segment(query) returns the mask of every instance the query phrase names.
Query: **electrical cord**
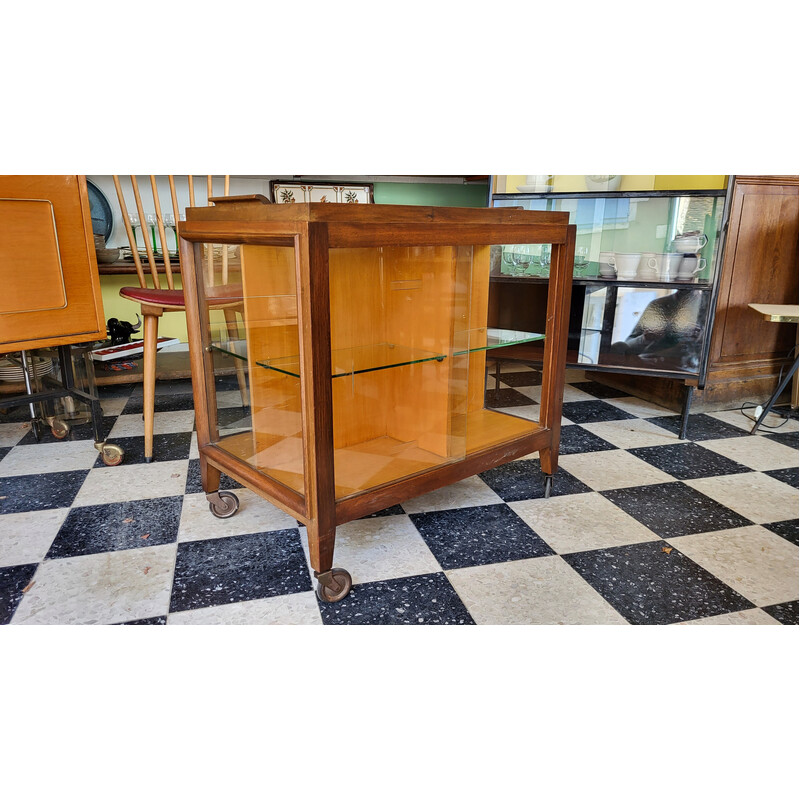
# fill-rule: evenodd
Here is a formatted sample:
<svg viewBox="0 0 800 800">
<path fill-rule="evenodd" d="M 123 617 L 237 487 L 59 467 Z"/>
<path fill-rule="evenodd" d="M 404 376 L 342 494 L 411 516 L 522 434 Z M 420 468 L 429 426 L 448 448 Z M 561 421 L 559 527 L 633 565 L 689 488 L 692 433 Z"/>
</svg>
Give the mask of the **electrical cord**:
<svg viewBox="0 0 800 800">
<path fill-rule="evenodd" d="M 756 422 L 761 412 L 760 411 L 752 416 L 746 413 L 746 410 L 755 409 L 762 409 L 761 405 L 753 402 L 745 401 L 740 408 L 740 412 L 751 421 Z M 771 429 L 778 429 L 787 423 L 790 418 L 790 412 L 783 413 L 776 411 L 772 408 L 769 413 L 782 418 L 782 422 L 778 425 L 768 425 L 765 420 L 759 427 Z M 787 359 L 796 358 L 797 345 L 794 345 L 787 355 Z M 778 378 L 777 384 L 780 385 L 783 378 L 784 367 L 782 365 Z"/>
</svg>

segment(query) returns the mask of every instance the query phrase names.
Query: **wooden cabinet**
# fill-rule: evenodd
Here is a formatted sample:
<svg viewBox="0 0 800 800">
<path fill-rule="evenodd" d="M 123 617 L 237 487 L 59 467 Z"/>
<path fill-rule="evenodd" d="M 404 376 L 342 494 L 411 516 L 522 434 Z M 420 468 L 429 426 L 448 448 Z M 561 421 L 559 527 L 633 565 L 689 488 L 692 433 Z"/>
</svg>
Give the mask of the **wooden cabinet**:
<svg viewBox="0 0 800 800">
<path fill-rule="evenodd" d="M 220 472 L 231 475 L 307 525 L 311 563 L 320 583 L 318 594 L 325 601 L 338 600 L 349 592 L 350 575 L 332 567 L 336 526 L 538 450 L 548 492 L 558 455 L 569 298 L 575 233 L 566 213 L 517 210 L 314 204 L 271 205 L 256 198 L 217 199 L 215 206 L 190 208 L 180 233 L 202 481 L 214 514 L 226 517 L 236 512 L 236 498 L 219 490 Z M 487 328 L 488 293 L 493 245 L 528 242 L 549 243 L 553 250 L 546 326 L 538 332 Z M 543 386 L 538 420 L 495 411 L 485 407 L 486 353 L 515 343 L 543 341 Z M 214 360 L 224 354 L 246 366 L 236 382 L 219 378 Z"/>
<path fill-rule="evenodd" d="M 0 351 L 7 352 L 104 339 L 106 330 L 93 239 L 90 208 L 86 182 L 84 176 L 0 176 L 0 278 L 2 285 L 0 296 Z"/>
</svg>

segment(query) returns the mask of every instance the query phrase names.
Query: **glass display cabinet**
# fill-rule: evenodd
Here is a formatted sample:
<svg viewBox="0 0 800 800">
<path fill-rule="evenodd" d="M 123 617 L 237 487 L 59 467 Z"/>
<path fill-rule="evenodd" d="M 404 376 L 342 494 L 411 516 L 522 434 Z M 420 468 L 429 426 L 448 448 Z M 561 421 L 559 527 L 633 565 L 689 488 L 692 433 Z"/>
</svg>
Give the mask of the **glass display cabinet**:
<svg viewBox="0 0 800 800">
<path fill-rule="evenodd" d="M 575 229 L 565 212 L 309 203 L 271 204 L 262 196 L 215 198 L 213 206 L 188 208 L 180 233 L 202 484 L 213 513 L 220 518 L 235 514 L 239 503 L 233 492 L 218 491 L 222 471 L 306 524 L 318 598 L 329 603 L 348 594 L 352 579 L 344 569 L 333 569 L 335 527 L 538 450 L 548 496 L 557 465 Z M 522 245 L 548 245 L 551 253 L 547 315 L 536 330 L 487 326 L 489 282 L 495 248 Z M 486 353 L 535 342 L 542 349 L 543 387 L 537 420 L 486 408 Z M 238 375 L 226 379 L 216 365 L 227 358 L 239 363 Z"/>
<path fill-rule="evenodd" d="M 683 413 L 682 436 L 685 430 L 693 385 L 702 388 L 716 296 L 726 196 L 726 190 L 686 191 L 566 192 L 492 194 L 493 208 L 519 207 L 530 210 L 567 212 L 577 229 L 569 325 L 567 363 L 587 369 L 682 379 L 687 382 Z M 494 258 L 489 324 L 514 327 L 536 325 L 543 319 L 550 257 L 546 246 L 505 245 Z M 532 343 L 506 350 L 502 357 L 541 362 L 541 348 Z"/>
</svg>

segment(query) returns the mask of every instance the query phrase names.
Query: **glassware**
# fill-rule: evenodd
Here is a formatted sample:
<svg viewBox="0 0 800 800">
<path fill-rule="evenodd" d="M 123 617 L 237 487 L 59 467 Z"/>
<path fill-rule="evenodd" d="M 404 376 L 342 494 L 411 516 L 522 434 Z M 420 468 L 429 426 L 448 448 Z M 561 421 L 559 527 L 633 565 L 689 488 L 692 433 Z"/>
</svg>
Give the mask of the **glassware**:
<svg viewBox="0 0 800 800">
<path fill-rule="evenodd" d="M 164 215 L 164 225 L 167 230 L 172 229 L 175 242 L 175 247 L 174 252 L 170 247 L 169 250 L 171 255 L 177 255 L 178 249 L 177 234 L 175 216 L 172 212 Z"/>
<path fill-rule="evenodd" d="M 137 213 L 129 213 L 128 216 L 134 236 L 134 242 L 138 251 L 138 242 L 136 234 L 136 230 L 141 227 L 140 220 Z"/>
<path fill-rule="evenodd" d="M 551 255 L 550 245 L 542 245 L 539 257 L 540 270 L 540 274 L 543 278 L 549 276 Z"/>
<path fill-rule="evenodd" d="M 582 276 L 585 272 L 588 265 L 588 247 L 582 246 L 580 247 L 576 247 L 574 261 L 574 270 L 575 274 Z"/>
<path fill-rule="evenodd" d="M 156 214 L 146 214 L 146 221 L 150 232 L 154 254 L 159 253 L 158 240 L 158 226 Z"/>
<path fill-rule="evenodd" d="M 531 245 L 517 245 L 512 253 L 512 258 L 514 266 L 514 274 L 518 276 L 525 274 L 533 260 L 533 255 Z"/>
</svg>

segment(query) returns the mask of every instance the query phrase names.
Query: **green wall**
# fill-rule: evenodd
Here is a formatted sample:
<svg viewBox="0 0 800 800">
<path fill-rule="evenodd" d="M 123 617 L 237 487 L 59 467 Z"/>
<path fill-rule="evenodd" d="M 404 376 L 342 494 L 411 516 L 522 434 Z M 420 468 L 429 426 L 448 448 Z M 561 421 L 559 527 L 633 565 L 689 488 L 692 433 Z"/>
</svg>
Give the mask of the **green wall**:
<svg viewBox="0 0 800 800">
<path fill-rule="evenodd" d="M 486 207 L 488 202 L 488 186 L 484 183 L 475 184 L 423 183 L 385 183 L 374 183 L 374 203 L 379 204 L 420 205 L 466 207 Z"/>
</svg>

